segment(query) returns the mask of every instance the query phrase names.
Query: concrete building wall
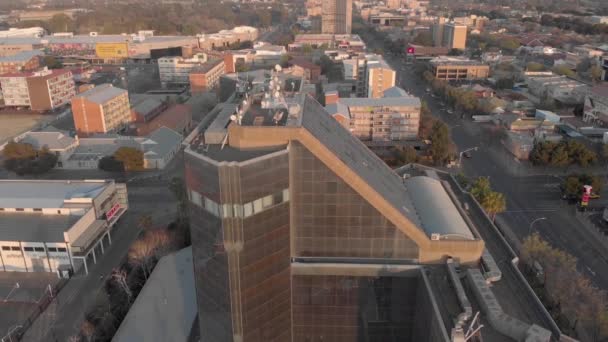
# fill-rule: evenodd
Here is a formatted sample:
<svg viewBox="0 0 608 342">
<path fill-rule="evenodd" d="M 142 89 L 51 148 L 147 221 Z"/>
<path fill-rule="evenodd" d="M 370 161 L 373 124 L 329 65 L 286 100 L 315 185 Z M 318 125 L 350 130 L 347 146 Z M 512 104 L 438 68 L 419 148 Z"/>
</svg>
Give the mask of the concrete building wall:
<svg viewBox="0 0 608 342">
<path fill-rule="evenodd" d="M 367 97 L 372 98 L 382 98 L 385 90 L 395 86 L 396 78 L 396 72 L 389 68 L 367 68 Z"/>
<path fill-rule="evenodd" d="M 463 25 L 459 25 L 451 23 L 449 23 L 444 26 L 443 36 L 443 40 L 442 45 L 451 49 L 457 49 L 464 50 L 466 46 L 467 27 Z"/>
</svg>

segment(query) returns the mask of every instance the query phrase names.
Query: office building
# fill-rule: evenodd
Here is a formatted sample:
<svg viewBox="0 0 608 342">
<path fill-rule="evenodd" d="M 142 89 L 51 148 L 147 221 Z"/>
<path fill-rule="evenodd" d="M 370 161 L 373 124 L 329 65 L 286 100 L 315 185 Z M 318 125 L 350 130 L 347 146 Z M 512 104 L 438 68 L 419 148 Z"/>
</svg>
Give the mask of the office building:
<svg viewBox="0 0 608 342">
<path fill-rule="evenodd" d="M 75 96 L 72 100 L 72 110 L 76 131 L 81 136 L 85 136 L 98 133 L 107 133 L 116 132 L 126 128 L 127 124 L 131 122 L 132 118 L 128 94 L 127 90 L 115 87 L 110 84 L 103 84 Z"/>
<path fill-rule="evenodd" d="M 112 242 L 111 228 L 128 209 L 128 201 L 126 185 L 109 180 L 0 180 L 0 271 L 33 272 L 58 272 L 61 276 L 80 271 L 88 274 L 88 266 L 98 261 Z"/>
<path fill-rule="evenodd" d="M 359 97 L 378 98 L 383 97 L 384 91 L 395 86 L 396 82 L 396 71 L 388 65 L 381 55 L 374 54 L 360 54 L 351 56 L 349 59 L 342 60 L 344 75 L 344 79 L 348 81 L 354 82 L 356 95 Z"/>
<path fill-rule="evenodd" d="M 0 86 L 2 89 L 4 100 L 6 106 L 21 107 L 25 107 L 35 111 L 43 112 L 55 109 L 69 103 L 70 99 L 75 95 L 75 86 L 72 74 L 69 70 L 60 69 L 49 70 L 45 68 L 43 70 L 31 72 L 19 72 L 0 75 Z"/>
<path fill-rule="evenodd" d="M 189 80 L 191 92 L 203 92 L 212 89 L 218 85 L 220 77 L 225 73 L 225 65 L 223 59 L 215 59 L 207 62 L 191 71 L 189 75 Z"/>
<path fill-rule="evenodd" d="M 295 36 L 294 43 L 288 45 L 289 51 L 301 49 L 304 45 L 309 45 L 315 48 L 325 46 L 328 48 L 348 51 L 363 52 L 367 49 L 365 43 L 357 34 L 299 34 Z"/>
<path fill-rule="evenodd" d="M 189 73 L 193 70 L 204 65 L 208 60 L 207 54 L 197 54 L 191 58 L 177 57 L 164 57 L 158 59 L 158 69 L 162 86 L 164 87 L 168 84 L 189 84 Z"/>
<path fill-rule="evenodd" d="M 36 70 L 40 68 L 40 60 L 42 53 L 36 49 L 31 51 L 23 51 L 11 56 L 0 57 L 0 75 L 8 73 L 14 73 L 21 72 L 32 71 Z"/>
<path fill-rule="evenodd" d="M 432 25 L 432 36 L 434 45 L 438 47 L 446 47 L 450 49 L 457 49 L 464 50 L 466 46 L 467 28 L 468 26 L 453 22 L 448 22 L 446 18 L 441 17 Z"/>
<path fill-rule="evenodd" d="M 447 341 L 448 337 L 421 267 L 445 262 L 449 255 L 464 264 L 479 262 L 485 243 L 474 236 L 438 180 L 424 176 L 403 180 L 325 111 L 312 97 L 299 93 L 288 94 L 277 91 L 288 86 L 273 75 L 263 92 L 245 94 L 238 92 L 214 109 L 186 140 L 185 157 L 185 177 L 189 199 L 195 280 L 197 289 L 201 341 L 358 341 L 362 340 Z"/>
<path fill-rule="evenodd" d="M 391 146 L 400 141 L 416 139 L 418 137 L 420 117 L 420 99 L 407 94 L 402 88 L 394 87 L 385 91 L 382 98 L 341 98 L 335 99 L 335 103 L 328 104 L 331 100 L 326 99 L 326 110 L 331 115 L 355 136 L 369 145 Z"/>
<path fill-rule="evenodd" d="M 442 80 L 453 80 L 476 79 L 484 79 L 489 77 L 489 66 L 483 63 L 469 59 L 465 57 L 460 57 L 440 56 L 442 57 L 437 57 L 430 60 L 431 71 L 435 78 Z"/>
<path fill-rule="evenodd" d="M 234 44 L 238 44 L 250 41 L 255 41 L 259 36 L 259 32 L 257 28 L 246 26 L 239 26 L 229 30 L 222 30 L 216 33 L 196 35 L 198 36 L 200 49 L 211 50 L 222 48 L 228 48 Z"/>
<path fill-rule="evenodd" d="M 352 0 L 325 0 L 322 4 L 322 23 L 321 32 L 327 34 L 350 34 L 352 29 Z"/>
</svg>

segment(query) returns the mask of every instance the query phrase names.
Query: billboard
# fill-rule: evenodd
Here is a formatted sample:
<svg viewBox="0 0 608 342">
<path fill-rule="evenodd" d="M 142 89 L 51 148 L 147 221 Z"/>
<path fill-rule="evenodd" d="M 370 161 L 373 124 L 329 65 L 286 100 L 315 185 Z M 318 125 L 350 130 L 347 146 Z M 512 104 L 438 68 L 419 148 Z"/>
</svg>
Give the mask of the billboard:
<svg viewBox="0 0 608 342">
<path fill-rule="evenodd" d="M 97 43 L 95 47 L 96 55 L 99 58 L 107 59 L 128 58 L 128 47 L 126 42 L 124 43 Z"/>
</svg>

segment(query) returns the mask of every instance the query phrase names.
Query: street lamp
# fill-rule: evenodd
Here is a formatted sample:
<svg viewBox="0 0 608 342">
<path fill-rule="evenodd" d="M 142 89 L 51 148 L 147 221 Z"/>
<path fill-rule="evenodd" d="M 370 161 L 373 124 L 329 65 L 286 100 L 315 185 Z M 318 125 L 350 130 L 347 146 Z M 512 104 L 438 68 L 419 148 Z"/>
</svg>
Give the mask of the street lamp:
<svg viewBox="0 0 608 342">
<path fill-rule="evenodd" d="M 547 220 L 547 218 L 545 217 L 539 217 L 541 218 L 537 218 L 532 221 L 529 226 L 529 234 L 527 235 L 531 235 L 533 226 L 534 224 L 535 223 L 542 220 Z"/>
<path fill-rule="evenodd" d="M 470 151 L 475 151 L 479 148 L 477 147 L 472 147 L 474 148 L 470 148 L 463 151 L 459 153 L 459 161 L 458 165 L 459 167 L 461 166 L 462 158 L 463 154 Z"/>
</svg>

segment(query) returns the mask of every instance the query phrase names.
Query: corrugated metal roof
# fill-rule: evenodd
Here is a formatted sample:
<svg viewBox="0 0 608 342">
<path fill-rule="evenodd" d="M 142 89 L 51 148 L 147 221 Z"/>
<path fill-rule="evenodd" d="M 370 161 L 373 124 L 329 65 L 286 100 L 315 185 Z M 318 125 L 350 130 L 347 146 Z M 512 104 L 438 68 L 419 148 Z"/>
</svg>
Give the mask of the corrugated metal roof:
<svg viewBox="0 0 608 342">
<path fill-rule="evenodd" d="M 115 87 L 110 84 L 102 84 L 75 96 L 75 98 L 85 98 L 89 101 L 100 104 L 103 104 L 108 101 L 116 97 L 127 93 L 127 90 Z"/>
<path fill-rule="evenodd" d="M 65 242 L 63 233 L 71 228 L 82 216 L 68 215 L 46 215 L 34 213 L 0 213 L 0 240 L 7 241 L 48 242 Z"/>
<path fill-rule="evenodd" d="M 66 199 L 77 198 L 95 198 L 108 185 L 108 181 L 48 181 L 26 180 L 0 180 L 0 208 L 61 208 Z"/>
<path fill-rule="evenodd" d="M 114 342 L 130 342 L 135 341 L 158 342 L 186 342 L 198 311 L 194 279 L 192 248 L 188 247 L 161 258 L 118 329 L 112 340 Z"/>
</svg>

